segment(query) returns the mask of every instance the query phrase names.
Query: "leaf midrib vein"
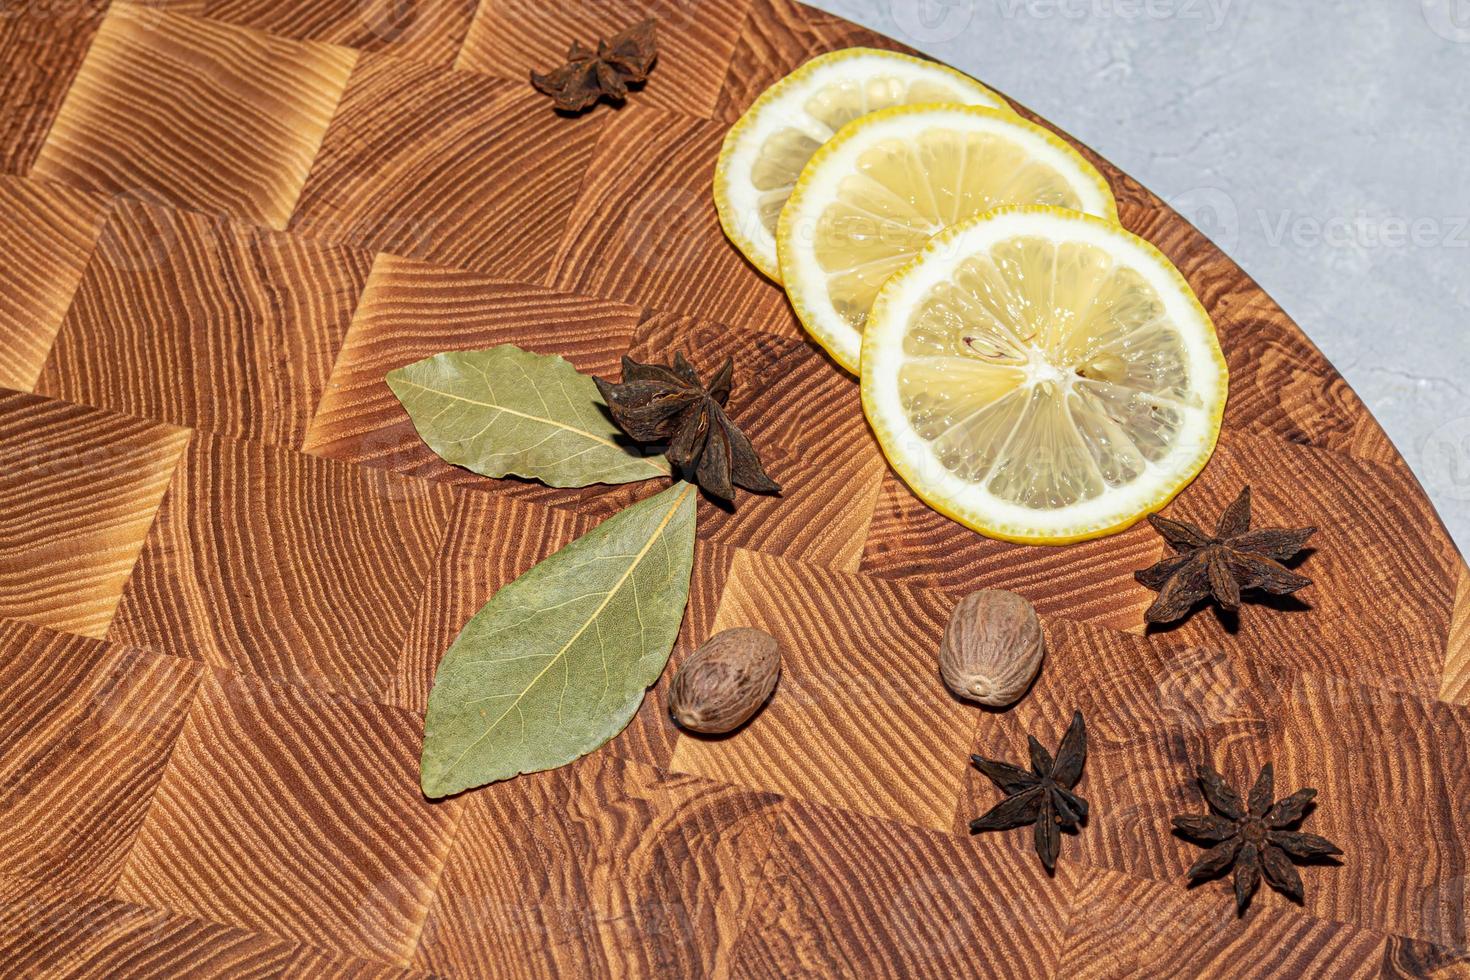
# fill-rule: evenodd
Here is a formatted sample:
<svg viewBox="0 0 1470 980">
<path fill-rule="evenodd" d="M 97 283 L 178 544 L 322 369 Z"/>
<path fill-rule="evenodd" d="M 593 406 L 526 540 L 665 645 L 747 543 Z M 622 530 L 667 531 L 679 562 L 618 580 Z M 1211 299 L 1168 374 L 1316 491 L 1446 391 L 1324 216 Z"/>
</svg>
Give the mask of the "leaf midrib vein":
<svg viewBox="0 0 1470 980">
<path fill-rule="evenodd" d="M 483 734 L 467 745 L 455 759 L 444 770 L 445 774 L 452 773 L 473 748 L 489 737 L 511 710 L 519 710 L 521 700 L 529 693 L 552 666 L 560 661 L 586 630 L 597 622 L 602 612 L 618 593 L 624 584 L 639 566 L 655 541 L 660 540 L 674 515 L 692 490 L 692 485 L 687 485 L 670 507 L 646 542 L 630 563 L 628 568 L 608 592 L 603 600 L 571 638 L 557 651 L 537 675 L 528 682 L 512 704 L 487 726 Z M 524 740 L 524 719 L 522 719 L 523 733 Z"/>
<path fill-rule="evenodd" d="M 503 412 L 528 420 L 548 425 L 576 434 L 614 449 L 625 452 L 624 448 L 612 440 L 606 439 L 586 430 L 551 419 L 519 411 L 502 405 L 480 401 L 426 386 L 405 378 L 400 378 L 400 383 L 434 395 L 476 406 Z M 667 475 L 668 471 L 647 458 L 628 454 L 630 459 L 644 463 L 662 475 Z"/>
</svg>

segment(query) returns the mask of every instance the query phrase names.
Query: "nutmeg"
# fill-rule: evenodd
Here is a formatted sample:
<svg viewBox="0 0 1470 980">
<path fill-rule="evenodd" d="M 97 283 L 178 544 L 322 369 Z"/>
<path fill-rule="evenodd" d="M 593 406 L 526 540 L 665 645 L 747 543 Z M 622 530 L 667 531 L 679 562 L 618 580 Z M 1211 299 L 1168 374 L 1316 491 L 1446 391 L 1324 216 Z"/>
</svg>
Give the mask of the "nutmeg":
<svg viewBox="0 0 1470 980">
<path fill-rule="evenodd" d="M 723 631 L 711 637 L 682 663 L 675 674 L 670 687 L 670 713 L 681 727 L 701 733 L 716 734 L 728 732 L 740 726 L 758 710 L 774 690 L 780 671 L 780 655 L 777 641 L 763 630 L 741 627 Z"/>
<path fill-rule="evenodd" d="M 1032 604 L 1019 595 L 1004 590 L 984 590 L 966 596 L 956 607 L 947 626 L 939 653 L 940 673 L 946 685 L 958 696 L 987 705 L 1000 707 L 1013 703 L 1022 695 L 1038 672 L 1044 653 L 1044 640 L 1041 627 Z"/>
</svg>

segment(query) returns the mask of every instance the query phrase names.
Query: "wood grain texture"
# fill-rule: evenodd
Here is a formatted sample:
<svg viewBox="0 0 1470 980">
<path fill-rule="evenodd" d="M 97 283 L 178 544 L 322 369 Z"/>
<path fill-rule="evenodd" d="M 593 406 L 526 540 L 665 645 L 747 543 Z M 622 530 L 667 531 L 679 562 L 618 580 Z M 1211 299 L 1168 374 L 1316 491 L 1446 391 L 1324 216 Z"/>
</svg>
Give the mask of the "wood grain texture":
<svg viewBox="0 0 1470 980">
<path fill-rule="evenodd" d="M 971 752 L 1024 765 L 1029 734 L 1053 751 L 1074 711 L 1081 710 L 1087 723 L 1088 761 L 1077 791 L 1090 802 L 1092 817 L 1076 835 L 1064 835 L 1059 863 L 1100 866 L 1166 882 L 1177 882 L 1198 853 L 1171 833 L 1171 816 L 1204 809 L 1193 775 L 1202 762 L 1230 772 L 1254 774 L 1270 757 L 1270 719 L 1276 715 L 1277 677 L 1263 674 L 1248 658 L 1223 647 L 1170 648 L 1111 630 L 1047 617 L 1047 652 L 1043 670 L 1026 698 L 1010 711 L 985 719 Z M 1002 797 L 989 781 L 971 765 L 964 772 L 965 790 L 951 826 L 962 834 L 970 820 L 989 810 Z M 989 851 L 1035 856 L 1031 835 L 1020 832 L 984 833 L 980 842 Z"/>
<path fill-rule="evenodd" d="M 879 821 L 853 813 L 795 803 L 784 806 L 760 899 L 737 945 L 732 977 L 840 976 L 962 976 L 1025 977 L 1053 975 L 1060 939 L 1069 916 L 1067 898 L 1070 888 L 1064 870 L 1050 880 L 1035 860 L 983 853 L 975 841 Z"/>
<path fill-rule="evenodd" d="M 700 495 L 697 534 L 704 541 L 787 556 L 825 567 L 856 570 L 872 510 L 885 466 L 875 455 L 860 453 L 841 454 L 829 465 L 822 465 L 827 454 L 803 454 L 799 449 L 764 443 L 759 450 L 764 468 L 783 487 L 781 495 L 742 495 L 738 506 L 733 509 L 705 495 Z M 658 481 L 568 492 L 533 483 L 505 481 L 493 490 L 546 505 L 568 507 L 602 519 L 663 488 Z"/>
<path fill-rule="evenodd" d="M 406 962 L 422 928 L 433 886 L 458 823 L 458 802 L 429 803 L 418 788 L 419 720 L 410 712 L 221 672 L 205 678 L 115 892 L 123 900 L 392 962 Z"/>
<path fill-rule="evenodd" d="M 450 500 L 434 486 L 253 443 L 222 441 L 199 435 L 179 466 L 108 635 L 115 642 L 146 647 L 262 678 L 375 698 L 391 680 L 417 595 L 421 592 L 448 519 Z"/>
<path fill-rule="evenodd" d="M 595 48 L 598 38 L 609 37 L 650 16 L 657 20 L 659 67 L 637 91 L 636 102 L 667 108 L 688 116 L 707 117 L 715 107 L 749 0 L 624 0 L 615 3 L 602 0 L 547 4 L 536 0 L 484 0 L 459 53 L 457 67 L 523 82 L 532 70 L 546 72 L 562 64 L 573 40 Z M 542 100 L 542 111 L 552 113 L 549 103 Z"/>
<path fill-rule="evenodd" d="M 92 190 L 215 213 L 225 213 L 274 228 L 284 228 L 355 60 L 353 51 L 321 44 L 288 42 L 142 6 L 119 3 L 110 7 L 35 163 L 34 173 Z"/>
<path fill-rule="evenodd" d="M 780 287 L 764 277 L 725 241 L 710 195 L 716 158 L 727 127 L 640 104 L 630 104 L 618 113 L 616 126 L 609 126 L 588 166 L 582 193 L 571 215 L 548 282 L 562 289 L 613 298 L 678 313 L 691 314 L 724 323 L 801 336 L 801 328 Z"/>
<path fill-rule="evenodd" d="M 1304 348 L 1293 325 L 1283 321 L 1278 308 L 1237 268 L 1216 261 L 1214 269 L 1196 274 L 1192 282 L 1198 287 L 1205 280 L 1230 282 L 1228 289 L 1220 289 L 1210 308 L 1225 351 L 1232 377 L 1225 424 L 1231 428 L 1281 438 L 1289 442 L 1329 449 L 1371 461 L 1393 465 L 1403 465 L 1386 434 L 1344 380 L 1316 349 Z"/>
<path fill-rule="evenodd" d="M 778 798 L 687 776 L 672 775 L 602 755 L 588 757 L 565 769 L 514 780 L 501 793 L 476 795 L 464 801 L 466 811 L 413 963 L 440 975 L 524 977 L 713 976 L 722 968 L 759 894 Z"/>
<path fill-rule="evenodd" d="M 179 428 L 0 389 L 0 615 L 100 639 L 105 634 L 189 433 Z"/>
<path fill-rule="evenodd" d="M 1402 937 L 1390 937 L 1385 947 L 1381 975 L 1386 978 L 1410 978 L 1460 976 L 1470 967 L 1470 950 L 1463 946 L 1455 947 L 1440 946 Z"/>
<path fill-rule="evenodd" d="M 366 51 L 387 50 L 404 57 L 442 64 L 454 61 L 476 9 L 478 0 L 320 0 L 307 4 L 278 0 L 191 0 L 196 12 L 204 17 L 261 30 L 281 37 L 326 42 Z"/>
<path fill-rule="evenodd" d="M 1416 697 L 1387 683 L 1367 684 L 1316 674 L 1297 675 L 1279 706 L 1279 731 L 1273 739 L 1279 786 L 1317 785 L 1323 792 L 1310 819 L 1311 829 L 1339 843 L 1345 852 L 1343 867 L 1311 870 L 1315 876 L 1334 875 L 1332 886 L 1306 889 L 1306 908 L 1321 918 L 1353 922 L 1443 946 L 1463 948 L 1470 944 L 1470 909 L 1466 903 L 1470 866 L 1470 817 L 1462 803 L 1470 789 L 1470 709 Z"/>
<path fill-rule="evenodd" d="M 752 552 L 737 554 L 712 630 L 754 626 L 772 634 L 781 646 L 782 674 L 775 697 L 738 735 L 713 738 L 681 734 L 670 765 L 672 769 L 914 824 L 949 830 L 966 755 L 954 747 L 968 745 L 977 722 L 976 713 L 931 680 L 937 669 L 933 660 L 951 606 L 943 597 L 896 585 L 804 567 Z"/>
<path fill-rule="evenodd" d="M 606 116 L 596 113 L 547 127 L 545 99 L 524 85 L 379 54 L 364 55 L 338 108 L 291 223 L 292 230 L 312 237 L 356 243 L 399 255 L 535 283 L 546 277 Z"/>
<path fill-rule="evenodd" d="M 424 974 L 367 959 L 331 953 L 308 944 L 279 939 L 193 917 L 73 891 L 27 879 L 0 875 L 0 959 L 12 975 L 31 977 L 104 977 L 131 980 L 177 975 L 338 980 L 407 980 Z"/>
<path fill-rule="evenodd" d="M 790 0 L 529 3 L 525 0 L 173 0 L 77 2 L 0 18 L 0 226 L 11 247 L 0 282 L 0 972 L 47 976 L 885 976 L 1468 975 L 1467 751 L 1470 743 L 1470 573 L 1383 430 L 1325 358 L 1251 279 L 1153 194 L 1083 146 L 1117 193 L 1122 221 L 1175 261 L 1216 322 L 1233 380 L 1219 452 L 1168 513 L 1208 521 L 1249 482 L 1260 522 L 1322 527 L 1298 567 L 1315 581 L 1295 598 L 1145 631 L 1147 592 L 1131 578 L 1166 547 L 1149 527 L 1069 548 L 1029 548 L 985 540 L 922 506 L 887 468 L 863 418 L 857 385 L 804 337 L 780 290 L 757 274 L 721 236 L 707 188 L 725 129 L 767 84 L 813 55 L 848 45 L 902 46 Z M 662 484 L 557 489 L 450 468 L 424 447 L 382 376 L 428 354 L 504 343 L 567 356 L 581 371 L 615 377 L 620 354 L 661 362 L 683 349 L 704 371 L 737 360 L 729 408 L 785 490 L 723 507 L 702 499 L 689 604 L 670 666 L 726 625 L 764 626 L 781 640 L 786 670 L 772 702 L 733 736 L 701 739 L 671 724 L 662 680 L 618 738 L 574 765 L 429 804 L 416 785 L 423 708 L 439 657 L 478 606 L 537 561 Z M 1304 904 L 1263 888 L 1242 920 L 1222 880 L 1187 888 L 1181 875 L 1200 849 L 1170 833 L 1169 816 L 1203 809 L 1192 770 L 1206 760 L 1243 785 L 1270 759 L 1281 787 L 1321 790 L 1307 826 L 1344 846 L 1344 860 L 1303 867 Z M 1041 676 L 1014 709 L 989 713 L 949 696 L 935 670 L 939 636 L 958 597 L 985 586 L 1020 590 L 1039 606 L 1049 645 Z M 1047 877 L 1025 831 L 969 836 L 966 823 L 998 798 L 968 754 L 1023 759 L 1028 733 L 1051 745 L 1077 708 L 1088 718 L 1091 756 L 1079 788 L 1094 810 Z M 660 16 L 661 66 L 624 107 L 559 116 L 524 76 L 651 9 Z"/>
<path fill-rule="evenodd" d="M 84 57 L 110 0 L 82 0 L 74 3 L 43 4 L 7 3 L 0 15 L 0 173 L 21 175 L 29 172 Z"/>
<path fill-rule="evenodd" d="M 200 673 L 196 664 L 11 621 L 0 621 L 0 764 L 0 875 L 24 876 L 106 892 L 114 883 L 144 817 L 192 698 Z"/>
<path fill-rule="evenodd" d="M 377 259 L 324 394 L 313 417 L 304 448 L 311 453 L 452 484 L 486 487 L 493 483 L 466 470 L 448 465 L 424 445 L 406 411 L 383 380 L 388 372 L 442 351 L 482 349 L 515 342 L 537 352 L 561 355 L 580 371 L 607 376 L 616 375 L 618 359 L 629 347 L 638 319 L 638 310 L 623 304 L 568 294 L 384 255 Z"/>
<path fill-rule="evenodd" d="M 1206 610 L 1178 626 L 1154 633 L 1174 643 L 1230 643 L 1250 650 L 1254 658 L 1310 671 L 1330 663 L 1332 672 L 1433 695 L 1439 689 L 1460 560 L 1432 507 L 1422 496 L 1403 492 L 1404 471 L 1340 454 L 1227 432 L 1214 457 L 1186 494 L 1164 511 L 1166 515 L 1213 520 L 1245 484 L 1252 486 L 1257 526 L 1320 527 L 1298 567 L 1317 584 L 1278 604 L 1247 603 L 1236 618 Z"/>
<path fill-rule="evenodd" d="M 1216 889 L 1189 889 L 1108 872 L 1090 870 L 1079 874 L 1070 926 L 1062 946 L 1059 975 L 1082 978 L 1213 976 L 1326 976 L 1345 978 L 1379 977 L 1389 938 L 1378 932 L 1312 918 L 1291 909 L 1273 909 L 1270 915 L 1252 915 L 1241 921 L 1219 915 L 1221 896 Z"/>
<path fill-rule="evenodd" d="M 77 192 L 60 185 L 0 177 L 0 236 L 5 240 L 10 259 L 0 266 L 0 386 L 23 391 L 32 390 L 76 290 L 102 224 L 107 204 L 105 198 Z"/>
<path fill-rule="evenodd" d="M 294 448 L 301 445 L 367 277 L 370 254 L 238 226 L 222 220 L 128 203 L 112 212 L 36 388 L 41 393 L 230 436 L 265 441 Z"/>
<path fill-rule="evenodd" d="M 1137 527 L 1109 538 L 1061 549 L 1025 547 L 981 537 L 929 508 L 914 496 L 894 473 L 886 472 L 865 540 L 860 569 L 866 574 L 962 595 L 980 588 L 1004 588 L 1026 596 L 1041 612 L 1136 632 L 1143 630 L 1142 615 L 1154 596 L 1136 584 L 1132 573 L 1161 559 L 1165 545 L 1149 527 Z"/>
<path fill-rule="evenodd" d="M 1470 706 L 1470 567 L 1461 564 L 1440 686 L 1439 697 L 1443 701 Z"/>
</svg>

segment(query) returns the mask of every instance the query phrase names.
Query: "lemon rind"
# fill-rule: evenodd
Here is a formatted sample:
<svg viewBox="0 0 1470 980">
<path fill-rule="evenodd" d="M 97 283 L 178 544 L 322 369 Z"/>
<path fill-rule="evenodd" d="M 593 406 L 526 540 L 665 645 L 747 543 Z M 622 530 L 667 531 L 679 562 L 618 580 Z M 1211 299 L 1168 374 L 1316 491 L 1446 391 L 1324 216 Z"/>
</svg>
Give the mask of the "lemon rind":
<svg viewBox="0 0 1470 980">
<path fill-rule="evenodd" d="M 1007 126 L 1033 137 L 1068 159 L 1087 186 L 1096 192 L 1100 218 L 1116 223 L 1116 201 L 1109 182 L 1077 149 L 1048 129 L 1013 114 L 980 107 L 945 104 L 922 104 L 881 109 L 848 123 L 813 155 L 803 170 L 781 214 L 776 236 L 778 259 L 790 304 L 806 331 L 839 364 L 852 374 L 858 374 L 863 337 L 843 320 L 836 329 L 828 329 L 826 317 L 841 320 L 835 310 L 819 311 L 803 295 L 809 287 L 801 282 L 793 233 L 806 206 L 811 187 L 821 179 L 823 166 L 855 140 L 895 120 L 911 116 L 930 116 L 937 120 L 948 114 L 953 117 L 968 116 Z M 847 334 L 856 335 L 855 343 L 844 343 L 840 338 Z"/>
<path fill-rule="evenodd" d="M 934 236 L 919 254 L 887 280 L 875 301 L 864 338 L 861 381 L 861 395 L 865 414 L 889 463 L 915 494 L 937 512 L 986 536 L 1026 545 L 1060 545 L 1095 539 L 1120 532 L 1167 505 L 1195 479 L 1215 452 L 1228 398 L 1229 370 L 1211 317 L 1177 268 L 1153 244 L 1101 218 L 1051 206 L 1032 205 L 1003 207 L 956 224 Z M 880 403 L 879 349 L 883 333 L 894 331 L 886 311 L 929 259 L 978 229 L 1017 214 L 1039 215 L 1100 226 L 1131 244 L 1156 263 L 1158 273 L 1178 287 L 1168 295 L 1190 308 L 1205 329 L 1203 353 L 1216 370 L 1213 376 L 1216 396 L 1208 407 L 1202 438 L 1190 456 L 1170 468 L 1167 478 L 1143 508 L 1130 508 L 1082 527 L 1053 526 L 1036 531 L 1021 530 L 1015 523 L 986 520 L 974 510 L 952 505 L 950 495 L 934 492 L 906 455 L 891 448 L 900 435 Z"/>
<path fill-rule="evenodd" d="M 720 223 L 725 235 L 757 269 L 777 283 L 782 281 L 773 241 L 769 252 L 754 242 L 740 226 L 736 205 L 731 200 L 728 188 L 733 178 L 730 163 L 750 130 L 768 107 L 831 65 L 861 58 L 880 58 L 899 64 L 911 65 L 936 75 L 941 75 L 972 91 L 976 98 L 993 102 L 995 110 L 1014 114 L 1005 99 L 975 79 L 947 65 L 900 53 L 876 48 L 852 47 L 817 56 L 769 86 L 752 104 L 726 133 L 717 162 L 713 180 L 713 193 Z"/>
</svg>

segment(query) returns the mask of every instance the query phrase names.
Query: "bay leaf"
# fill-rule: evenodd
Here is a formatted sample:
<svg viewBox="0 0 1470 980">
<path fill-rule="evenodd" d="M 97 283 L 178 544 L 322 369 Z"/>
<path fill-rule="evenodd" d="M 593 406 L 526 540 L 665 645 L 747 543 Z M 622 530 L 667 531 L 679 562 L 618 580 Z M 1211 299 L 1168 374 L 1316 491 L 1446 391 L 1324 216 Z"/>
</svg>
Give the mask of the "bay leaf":
<svg viewBox="0 0 1470 980">
<path fill-rule="evenodd" d="M 595 483 L 618 484 L 671 475 L 671 467 L 663 456 L 643 456 L 628 442 L 608 414 L 601 395 L 591 377 L 582 374 L 560 356 L 535 354 L 510 344 L 495 348 L 441 353 L 389 372 L 385 380 L 411 417 L 420 436 L 433 451 L 448 462 L 492 478 L 512 475 L 535 479 L 554 487 L 577 487 Z"/>
<path fill-rule="evenodd" d="M 682 482 L 625 509 L 549 557 L 500 590 L 467 623 L 441 661 L 428 702 L 420 779 L 425 795 L 436 798 L 523 773 L 557 768 L 595 749 L 624 729 L 667 663 L 681 623 L 688 595 L 695 537 L 695 486 Z"/>
</svg>

